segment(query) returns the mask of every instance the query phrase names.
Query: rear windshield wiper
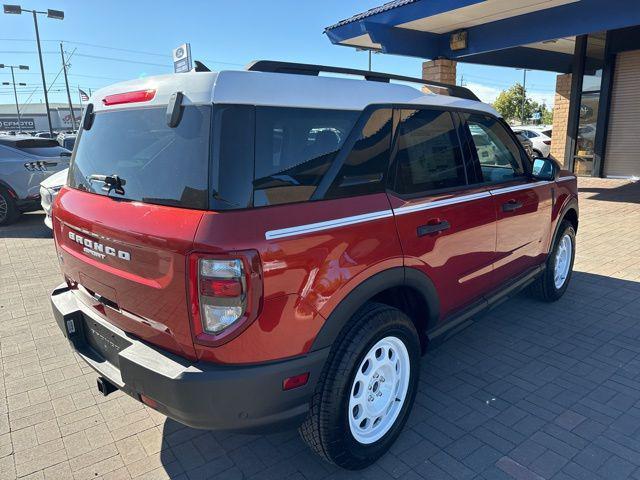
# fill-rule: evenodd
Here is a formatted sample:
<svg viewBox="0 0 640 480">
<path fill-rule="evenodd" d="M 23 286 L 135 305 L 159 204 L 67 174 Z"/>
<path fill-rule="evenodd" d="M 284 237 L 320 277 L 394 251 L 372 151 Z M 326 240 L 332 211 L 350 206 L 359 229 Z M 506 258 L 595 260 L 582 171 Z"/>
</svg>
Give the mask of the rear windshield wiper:
<svg viewBox="0 0 640 480">
<path fill-rule="evenodd" d="M 123 187 L 126 183 L 125 179 L 120 178 L 118 175 L 103 175 L 93 174 L 88 177 L 88 182 L 97 181 L 103 183 L 102 190 L 109 194 L 112 190 L 116 193 L 122 195 L 126 194 Z"/>
</svg>

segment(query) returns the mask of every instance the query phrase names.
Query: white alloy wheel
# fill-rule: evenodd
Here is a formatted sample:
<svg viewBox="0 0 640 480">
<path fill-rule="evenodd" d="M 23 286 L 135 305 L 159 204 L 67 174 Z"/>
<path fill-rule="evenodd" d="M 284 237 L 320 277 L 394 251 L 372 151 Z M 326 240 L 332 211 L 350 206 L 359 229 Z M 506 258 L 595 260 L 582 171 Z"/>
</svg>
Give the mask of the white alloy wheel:
<svg viewBox="0 0 640 480">
<path fill-rule="evenodd" d="M 566 233 L 560 240 L 555 257 L 554 278 L 554 282 L 556 289 L 562 288 L 569 274 L 572 256 L 572 249 L 573 247 L 571 237 Z"/>
<path fill-rule="evenodd" d="M 350 430 L 355 440 L 362 444 L 371 444 L 383 437 L 393 426 L 404 404 L 408 390 L 410 375 L 410 358 L 406 347 L 402 340 L 393 336 L 388 336 L 377 342 L 367 353 L 359 366 L 354 380 L 351 386 L 348 415 Z"/>
</svg>

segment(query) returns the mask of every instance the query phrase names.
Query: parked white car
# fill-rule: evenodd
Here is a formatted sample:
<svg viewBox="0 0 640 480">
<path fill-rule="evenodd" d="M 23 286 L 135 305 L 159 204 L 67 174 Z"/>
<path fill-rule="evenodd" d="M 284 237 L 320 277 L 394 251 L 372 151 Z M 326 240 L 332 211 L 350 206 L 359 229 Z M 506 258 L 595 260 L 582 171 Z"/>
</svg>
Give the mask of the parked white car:
<svg viewBox="0 0 640 480">
<path fill-rule="evenodd" d="M 46 214 L 44 222 L 46 226 L 52 229 L 52 221 L 51 212 L 54 199 L 62 187 L 66 182 L 68 174 L 68 168 L 56 173 L 40 183 L 40 189 L 41 205 Z"/>
<path fill-rule="evenodd" d="M 520 132 L 532 142 L 533 146 L 533 153 L 535 157 L 547 158 L 550 154 L 551 138 L 543 133 L 540 127 L 530 126 L 519 126 L 512 128 L 514 132 Z"/>
</svg>

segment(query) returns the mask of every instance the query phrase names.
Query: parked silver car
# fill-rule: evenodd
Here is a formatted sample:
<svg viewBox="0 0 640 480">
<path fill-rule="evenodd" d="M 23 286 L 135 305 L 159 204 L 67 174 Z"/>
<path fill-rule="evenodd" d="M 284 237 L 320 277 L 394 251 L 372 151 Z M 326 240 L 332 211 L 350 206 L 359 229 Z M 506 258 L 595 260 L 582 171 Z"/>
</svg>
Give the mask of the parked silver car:
<svg viewBox="0 0 640 480">
<path fill-rule="evenodd" d="M 26 136 L 0 136 L 0 226 L 9 224 L 16 220 L 21 213 L 40 209 L 40 183 L 51 175 L 61 170 L 68 168 L 71 152 L 63 147 L 59 146 L 56 140 Z"/>
</svg>

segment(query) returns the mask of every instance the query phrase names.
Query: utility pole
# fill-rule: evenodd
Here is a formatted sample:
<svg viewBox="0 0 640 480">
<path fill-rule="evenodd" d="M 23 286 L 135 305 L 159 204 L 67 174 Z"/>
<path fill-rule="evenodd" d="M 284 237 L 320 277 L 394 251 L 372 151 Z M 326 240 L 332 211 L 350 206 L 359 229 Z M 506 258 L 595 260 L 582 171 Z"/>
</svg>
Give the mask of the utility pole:
<svg viewBox="0 0 640 480">
<path fill-rule="evenodd" d="M 76 120 L 71 98 L 68 80 L 67 73 L 67 66 L 64 55 L 63 44 L 64 43 L 60 42 L 60 50 L 62 61 L 64 76 L 69 106 L 72 120 L 73 130 L 77 129 L 76 128 Z"/>
</svg>

